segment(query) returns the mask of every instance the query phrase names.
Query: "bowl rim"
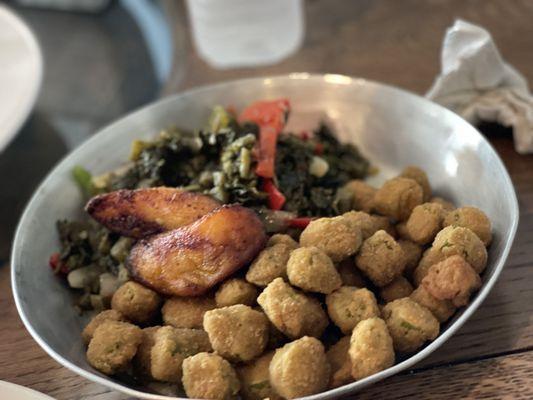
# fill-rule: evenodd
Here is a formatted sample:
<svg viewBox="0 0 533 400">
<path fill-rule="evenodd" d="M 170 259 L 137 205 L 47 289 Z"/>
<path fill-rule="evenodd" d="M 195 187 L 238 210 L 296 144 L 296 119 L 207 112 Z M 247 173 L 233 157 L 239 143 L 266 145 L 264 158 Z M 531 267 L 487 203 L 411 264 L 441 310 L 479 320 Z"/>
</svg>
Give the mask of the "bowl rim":
<svg viewBox="0 0 533 400">
<path fill-rule="evenodd" d="M 16 272 L 18 265 L 18 252 L 23 246 L 23 233 L 21 228 L 29 217 L 29 212 L 39 200 L 37 196 L 62 164 L 76 155 L 86 144 L 94 141 L 114 128 L 124 120 L 141 113 L 147 113 L 150 109 L 158 107 L 167 102 L 172 102 L 181 97 L 185 97 L 229 85 L 246 85 L 263 81 L 292 81 L 296 80 L 309 81 L 320 81 L 326 84 L 357 85 L 367 85 L 387 90 L 422 101 L 439 111 L 460 119 L 471 126 L 480 139 L 492 151 L 497 166 L 502 172 L 506 185 L 511 188 L 509 201 L 511 218 L 510 233 L 504 243 L 500 259 L 496 264 L 492 275 L 485 283 L 472 302 L 448 328 L 420 351 L 387 369 L 365 378 L 343 386 L 305 397 L 302 399 L 329 399 L 353 393 L 371 384 L 401 372 L 421 361 L 447 341 L 471 316 L 485 299 L 499 277 L 507 259 L 515 237 L 519 220 L 519 208 L 515 189 L 506 167 L 490 142 L 474 127 L 457 114 L 415 93 L 390 85 L 367 79 L 338 74 L 322 74 L 301 72 L 287 74 L 255 77 L 227 81 L 195 87 L 154 101 L 122 116 L 100 129 L 81 145 L 64 156 L 44 177 L 27 204 L 17 226 L 11 253 L 11 284 L 16 307 L 20 317 L 29 333 L 45 352 L 61 365 L 90 381 L 131 396 L 143 399 L 159 400 L 182 399 L 179 398 L 140 391 L 98 375 L 74 364 L 53 350 L 36 332 L 23 309 L 16 281 Z"/>
</svg>

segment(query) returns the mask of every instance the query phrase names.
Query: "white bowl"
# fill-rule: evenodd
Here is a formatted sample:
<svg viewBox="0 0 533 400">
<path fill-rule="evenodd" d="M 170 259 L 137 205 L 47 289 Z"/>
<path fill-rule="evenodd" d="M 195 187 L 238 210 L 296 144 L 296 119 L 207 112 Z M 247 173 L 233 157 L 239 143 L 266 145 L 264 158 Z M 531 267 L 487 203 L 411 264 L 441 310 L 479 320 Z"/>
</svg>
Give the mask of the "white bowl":
<svg viewBox="0 0 533 400">
<path fill-rule="evenodd" d="M 149 399 L 170 399 L 165 396 L 152 394 L 100 373 L 88 365 L 80 333 L 86 321 L 77 315 L 72 306 L 73 296 L 62 282 L 53 275 L 47 265 L 48 256 L 59 248 L 54 224 L 58 219 L 79 217 L 82 213 L 82 198 L 71 177 L 71 169 L 76 165 L 82 165 L 97 174 L 118 166 L 127 158 L 132 140 L 152 137 L 158 131 L 171 125 L 192 129 L 203 126 L 212 106 L 216 104 L 231 105 L 238 109 L 255 100 L 264 98 L 289 97 L 293 107 L 290 125 L 300 128 L 311 125 L 321 118 L 326 118 L 341 138 L 356 143 L 367 157 L 383 171 L 379 180 L 401 170 L 406 165 L 415 163 L 427 171 L 435 192 L 461 205 L 474 205 L 485 211 L 493 223 L 494 237 L 489 253 L 489 264 L 482 277 L 483 285 L 470 304 L 445 325 L 440 336 L 419 352 L 382 372 L 345 386 L 309 397 L 313 399 L 332 398 L 353 393 L 368 385 L 411 367 L 441 346 L 474 313 L 493 286 L 503 267 L 515 235 L 518 221 L 518 206 L 512 183 L 503 164 L 491 146 L 477 130 L 454 113 L 413 94 L 374 82 L 337 75 L 312 75 L 300 73 L 286 76 L 248 79 L 199 88 L 161 100 L 134 112 L 105 128 L 69 155 L 52 171 L 38 188 L 23 214 L 17 230 L 12 252 L 12 285 L 18 310 L 27 329 L 44 350 L 60 363 L 83 377 L 135 397 Z"/>
</svg>

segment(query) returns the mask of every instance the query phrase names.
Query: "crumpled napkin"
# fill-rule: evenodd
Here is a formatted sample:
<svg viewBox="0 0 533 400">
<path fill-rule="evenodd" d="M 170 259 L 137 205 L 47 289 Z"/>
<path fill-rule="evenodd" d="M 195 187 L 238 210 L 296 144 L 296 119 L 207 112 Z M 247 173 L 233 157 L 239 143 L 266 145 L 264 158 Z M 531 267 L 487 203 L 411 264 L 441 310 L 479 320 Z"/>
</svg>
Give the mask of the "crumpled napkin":
<svg viewBox="0 0 533 400">
<path fill-rule="evenodd" d="M 426 95 L 430 99 L 458 113 L 471 123 L 475 124 L 481 121 L 496 122 L 508 127 L 512 126 L 516 152 L 523 153 L 533 153 L 533 97 L 530 92 L 527 82 L 523 76 L 511 66 L 504 62 L 489 32 L 482 28 L 462 20 L 458 20 L 446 31 L 441 54 L 441 72 Z"/>
</svg>

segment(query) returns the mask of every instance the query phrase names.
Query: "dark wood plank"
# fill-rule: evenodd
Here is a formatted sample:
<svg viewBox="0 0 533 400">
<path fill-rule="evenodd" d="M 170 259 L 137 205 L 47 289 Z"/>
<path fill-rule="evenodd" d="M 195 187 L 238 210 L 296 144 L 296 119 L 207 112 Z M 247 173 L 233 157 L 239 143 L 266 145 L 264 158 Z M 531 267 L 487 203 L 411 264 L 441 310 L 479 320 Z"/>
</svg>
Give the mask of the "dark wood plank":
<svg viewBox="0 0 533 400">
<path fill-rule="evenodd" d="M 451 366 L 445 366 L 410 374 L 396 376 L 375 385 L 350 398 L 361 400 L 385 399 L 389 400 L 412 399 L 422 400 L 467 399 L 481 399 L 488 400 L 505 399 L 524 400 L 533 398 L 533 351 L 524 353 L 482 360 L 470 363 Z"/>
</svg>

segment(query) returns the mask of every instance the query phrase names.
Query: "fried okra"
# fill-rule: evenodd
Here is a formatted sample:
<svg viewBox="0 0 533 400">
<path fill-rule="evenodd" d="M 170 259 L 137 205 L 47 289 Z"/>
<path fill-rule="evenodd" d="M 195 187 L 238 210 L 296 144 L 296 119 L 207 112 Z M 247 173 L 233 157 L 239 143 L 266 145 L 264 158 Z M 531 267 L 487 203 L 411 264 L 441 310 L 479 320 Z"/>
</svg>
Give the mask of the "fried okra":
<svg viewBox="0 0 533 400">
<path fill-rule="evenodd" d="M 277 244 L 282 243 L 288 246 L 289 248 L 294 249 L 298 248 L 298 244 L 290 235 L 284 234 L 273 234 L 269 239 L 267 243 L 267 247 L 273 246 L 273 245 Z"/>
<path fill-rule="evenodd" d="M 380 289 L 380 294 L 381 298 L 387 303 L 402 298 L 407 297 L 413 292 L 413 288 L 409 281 L 403 276 L 400 276 L 386 286 Z"/>
<path fill-rule="evenodd" d="M 86 326 L 82 332 L 82 338 L 87 345 L 92 338 L 95 330 L 100 326 L 103 322 L 111 320 L 116 321 L 126 321 L 126 318 L 117 310 L 110 309 L 101 312 L 92 318 L 90 322 Z"/>
<path fill-rule="evenodd" d="M 287 264 L 287 274 L 290 283 L 306 291 L 322 293 L 327 294 L 339 288 L 342 284 L 341 278 L 330 258 L 321 250 L 315 247 L 300 247 L 292 252 Z"/>
<path fill-rule="evenodd" d="M 215 294 L 215 299 L 217 307 L 223 307 L 238 304 L 242 304 L 251 306 L 255 303 L 258 293 L 257 288 L 243 279 L 234 278 L 226 281 L 222 284 Z"/>
<path fill-rule="evenodd" d="M 331 368 L 331 374 L 329 388 L 333 388 L 341 386 L 353 381 L 351 374 L 351 361 L 348 353 L 350 346 L 350 336 L 344 336 L 336 343 L 330 347 L 326 353 L 327 358 Z"/>
<path fill-rule="evenodd" d="M 350 333 L 355 326 L 361 321 L 375 316 L 379 316 L 380 312 L 374 294 L 366 288 L 359 289 L 354 287 L 341 287 L 341 288 L 326 296 L 326 302 L 328 313 L 331 319 L 341 330 L 345 334 Z"/>
<path fill-rule="evenodd" d="M 266 399 L 277 400 L 281 400 L 281 397 L 275 392 L 270 383 L 269 372 L 269 365 L 274 355 L 273 351 L 263 355 L 255 360 L 237 369 L 237 373 L 240 379 L 241 385 L 241 389 L 240 394 L 244 400 L 261 400 Z"/>
<path fill-rule="evenodd" d="M 424 245 L 432 242 L 438 232 L 441 230 L 444 217 L 444 211 L 441 205 L 436 203 L 424 203 L 414 208 L 406 224 L 406 228 L 410 239 L 415 242 L 421 245 Z"/>
<path fill-rule="evenodd" d="M 413 209 L 418 205 L 422 204 L 423 200 L 423 192 L 422 188 L 415 180 L 401 177 L 397 177 L 389 180 L 376 192 L 374 199 L 374 208 L 379 214 L 387 216 L 399 221 L 403 221 L 407 220 Z"/>
<path fill-rule="evenodd" d="M 356 253 L 360 246 L 362 241 L 362 234 L 360 229 L 349 224 L 343 216 L 331 218 L 321 218 L 313 221 L 305 228 L 300 237 L 300 245 L 306 247 L 316 247 L 325 252 L 334 262 L 338 262 Z"/>
<path fill-rule="evenodd" d="M 362 321 L 357 324 L 352 333 L 350 341 L 349 355 L 351 363 L 351 375 L 356 380 L 362 379 L 388 368 L 394 364 L 395 356 L 392 339 L 390 335 L 386 323 L 380 318 L 374 317 Z"/>
<path fill-rule="evenodd" d="M 182 364 L 184 359 L 195 354 L 212 350 L 207 334 L 203 330 L 183 328 L 175 328 L 171 326 L 166 326 L 158 329 L 153 336 L 154 343 L 151 349 L 151 373 L 154 379 L 167 382 L 180 382 L 182 375 Z"/>
<path fill-rule="evenodd" d="M 426 341 L 435 339 L 438 336 L 440 327 L 438 321 L 429 310 L 413 300 L 409 298 L 402 298 L 388 303 L 382 310 L 383 316 L 393 341 L 395 350 L 402 352 L 413 352 L 422 346 Z"/>
<path fill-rule="evenodd" d="M 231 364 L 219 355 L 205 352 L 202 352 L 185 359 L 182 366 L 183 372 L 182 382 L 186 393 L 189 398 L 202 399 L 222 400 L 235 399 L 240 389 L 240 383 L 236 373 Z"/>
<path fill-rule="evenodd" d="M 246 275 L 246 280 L 249 282 L 258 286 L 266 286 L 275 279 L 279 277 L 284 278 L 287 276 L 286 269 L 288 259 L 293 248 L 285 243 L 278 243 L 264 249 L 253 262 Z"/>
<path fill-rule="evenodd" d="M 472 266 L 477 273 L 481 273 L 486 267 L 488 255 L 485 247 L 483 243 L 475 233 L 468 228 L 448 226 L 440 231 L 437 235 L 433 243 L 432 247 L 438 250 L 446 258 L 455 255 L 460 255 Z"/>
<path fill-rule="evenodd" d="M 249 361 L 262 354 L 268 342 L 269 326 L 268 320 L 264 313 L 254 310 L 248 306 L 239 304 L 235 305 L 216 309 L 206 312 L 204 316 L 203 326 L 208 335 L 213 349 L 219 354 L 230 361 L 239 362 L 244 362 Z"/>
<path fill-rule="evenodd" d="M 407 276 L 411 276 L 414 271 L 418 265 L 422 256 L 422 247 L 419 245 L 409 240 L 401 239 L 397 241 L 402 249 L 405 257 L 406 263 L 404 273 Z"/>
<path fill-rule="evenodd" d="M 455 208 L 454 204 L 446 200 L 441 197 L 432 197 L 430 200 L 431 203 L 436 203 L 440 204 L 445 212 L 445 214 L 455 209 Z"/>
<path fill-rule="evenodd" d="M 412 277 L 413 282 L 415 286 L 419 286 L 422 280 L 427 274 L 431 266 L 445 259 L 445 256 L 439 251 L 435 248 L 431 247 L 425 251 L 417 267 L 413 272 Z"/>
<path fill-rule="evenodd" d="M 407 228 L 407 221 L 403 221 L 405 222 L 401 222 L 395 225 L 395 227 L 398 238 L 411 241 Z"/>
<path fill-rule="evenodd" d="M 349 258 L 340 262 L 337 267 L 337 270 L 341 278 L 342 286 L 353 286 L 361 288 L 366 286 L 364 279 L 359 270 L 356 268 L 354 259 Z"/>
<path fill-rule="evenodd" d="M 87 361 L 96 369 L 107 375 L 112 375 L 127 368 L 135 355 L 142 340 L 142 330 L 136 326 L 126 322 L 106 320 L 96 328 L 87 350 Z"/>
<path fill-rule="evenodd" d="M 421 285 L 413 291 L 409 297 L 416 302 L 430 310 L 440 323 L 447 321 L 454 313 L 456 311 L 456 307 L 452 303 L 450 300 L 440 300 L 436 298 L 427 291 L 423 285 Z"/>
<path fill-rule="evenodd" d="M 328 319 L 318 300 L 308 296 L 295 289 L 285 282 L 281 278 L 277 278 L 268 285 L 258 297 L 258 302 L 273 325 L 290 338 L 295 339 L 307 335 L 316 337 L 320 337 L 328 324 Z"/>
<path fill-rule="evenodd" d="M 454 306 L 459 307 L 466 305 L 468 302 L 471 294 L 481 286 L 481 281 L 479 276 L 469 263 L 464 260 L 461 256 L 454 255 L 437 264 L 432 266 L 422 281 L 422 284 L 429 293 L 439 300 L 450 300 Z"/>
<path fill-rule="evenodd" d="M 319 393 L 327 388 L 330 374 L 330 369 L 322 343 L 318 339 L 311 337 L 306 336 L 287 344 L 276 351 L 269 366 L 270 382 L 275 391 L 280 395 L 287 399 L 291 399 Z"/>
<path fill-rule="evenodd" d="M 159 311 L 161 300 L 160 296 L 154 291 L 134 281 L 128 281 L 118 288 L 113 295 L 111 302 L 111 307 L 120 312 L 129 320 L 135 323 L 141 324 L 145 324 L 153 320 Z"/>
<path fill-rule="evenodd" d="M 155 326 L 142 329 L 142 338 L 141 342 L 138 347 L 137 352 L 133 360 L 135 371 L 145 378 L 154 379 L 151 373 L 151 351 L 154 344 L 154 338 L 155 334 L 160 327 L 161 326 Z"/>
<path fill-rule="evenodd" d="M 205 312 L 215 308 L 216 306 L 214 299 L 210 297 L 174 297 L 166 300 L 162 308 L 162 315 L 164 323 L 179 328 L 196 328 L 202 329 L 203 323 L 203 319 Z"/>
<path fill-rule="evenodd" d="M 406 261 L 405 256 L 401 247 L 391 236 L 381 229 L 369 238 L 365 240 L 359 252 L 355 258 L 356 266 L 377 286 L 382 287 L 390 283 L 397 277 L 401 275 L 405 267 Z"/>
<path fill-rule="evenodd" d="M 468 228 L 476 234 L 487 247 L 492 241 L 491 222 L 484 212 L 474 207 L 462 207 L 449 212 L 444 221 L 444 226 L 456 226 Z"/>
<path fill-rule="evenodd" d="M 423 191 L 423 200 L 428 202 L 431 197 L 432 192 L 429 180 L 426 173 L 420 168 L 416 166 L 408 166 L 401 172 L 400 177 L 409 178 L 415 180 L 421 187 Z"/>
<path fill-rule="evenodd" d="M 373 199 L 377 189 L 373 187 L 361 180 L 353 180 L 348 182 L 339 190 L 343 195 L 343 199 L 346 200 L 346 205 L 342 208 L 350 210 L 351 209 L 366 212 L 371 212 L 373 207 Z"/>
<path fill-rule="evenodd" d="M 381 216 L 368 214 L 364 212 L 360 211 L 351 211 L 342 215 L 346 223 L 350 225 L 355 228 L 360 228 L 362 235 L 362 239 L 364 240 L 371 236 L 379 230 L 384 230 L 388 233 L 392 235 L 394 234 L 394 229 L 388 218 Z"/>
</svg>

